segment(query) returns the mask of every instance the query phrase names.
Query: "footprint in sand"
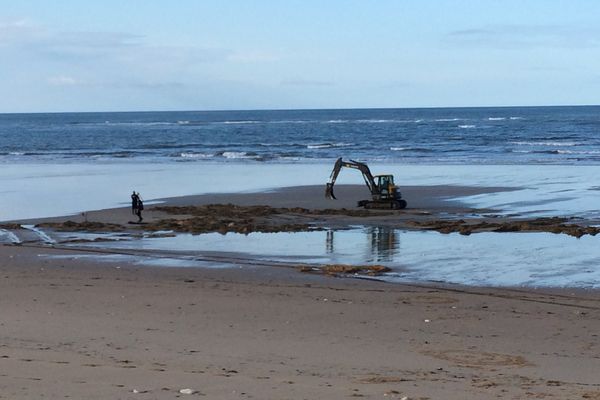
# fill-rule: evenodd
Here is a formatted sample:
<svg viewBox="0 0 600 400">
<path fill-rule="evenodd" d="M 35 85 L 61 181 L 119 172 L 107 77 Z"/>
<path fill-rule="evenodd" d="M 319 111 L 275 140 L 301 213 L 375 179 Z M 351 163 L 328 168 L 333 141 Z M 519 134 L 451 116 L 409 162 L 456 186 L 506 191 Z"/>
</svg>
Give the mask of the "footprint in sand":
<svg viewBox="0 0 600 400">
<path fill-rule="evenodd" d="M 404 303 L 421 304 L 450 304 L 458 302 L 458 300 L 447 296 L 427 295 L 415 295 L 417 296 L 401 297 L 397 300 Z"/>
<path fill-rule="evenodd" d="M 463 350 L 447 350 L 443 351 L 425 351 L 423 354 L 451 362 L 459 366 L 472 367 L 501 366 L 516 366 L 520 367 L 530 365 L 523 356 L 517 356 L 505 354 L 486 352 L 482 352 Z"/>
</svg>

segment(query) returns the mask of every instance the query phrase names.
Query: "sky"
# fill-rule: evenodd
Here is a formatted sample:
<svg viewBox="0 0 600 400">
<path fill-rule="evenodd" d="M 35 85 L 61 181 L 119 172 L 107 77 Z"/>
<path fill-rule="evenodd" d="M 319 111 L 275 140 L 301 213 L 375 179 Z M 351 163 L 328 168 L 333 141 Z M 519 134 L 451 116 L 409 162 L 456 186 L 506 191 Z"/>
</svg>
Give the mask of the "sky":
<svg viewBox="0 0 600 400">
<path fill-rule="evenodd" d="M 327 108 L 362 108 L 565 105 L 600 104 L 600 1 L 508 0 L 451 1 L 333 0 L 244 0 L 213 1 L 209 0 L 107 0 L 99 1 L 53 0 L 0 0 L 0 112 L 136 111 Z"/>
</svg>

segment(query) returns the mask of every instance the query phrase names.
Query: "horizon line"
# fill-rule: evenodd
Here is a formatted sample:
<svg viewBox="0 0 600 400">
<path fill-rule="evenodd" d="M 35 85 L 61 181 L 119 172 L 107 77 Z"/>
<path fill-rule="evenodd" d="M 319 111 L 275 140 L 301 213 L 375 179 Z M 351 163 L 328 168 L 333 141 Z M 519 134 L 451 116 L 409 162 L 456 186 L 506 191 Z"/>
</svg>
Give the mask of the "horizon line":
<svg viewBox="0 0 600 400">
<path fill-rule="evenodd" d="M 598 107 L 600 104 L 557 104 L 553 105 L 512 105 L 490 106 L 432 106 L 410 107 L 357 107 L 339 108 L 335 107 L 329 108 L 267 108 L 245 109 L 207 109 L 203 110 L 199 109 L 182 109 L 160 110 L 142 110 L 112 111 L 108 110 L 96 111 L 60 111 L 0 112 L 0 115 L 16 115 L 39 114 L 80 114 L 123 113 L 148 113 L 191 112 L 201 112 L 205 113 L 218 112 L 256 112 L 279 111 L 330 111 L 353 110 L 409 110 L 432 109 L 469 109 L 502 108 L 549 108 L 572 107 Z"/>
</svg>

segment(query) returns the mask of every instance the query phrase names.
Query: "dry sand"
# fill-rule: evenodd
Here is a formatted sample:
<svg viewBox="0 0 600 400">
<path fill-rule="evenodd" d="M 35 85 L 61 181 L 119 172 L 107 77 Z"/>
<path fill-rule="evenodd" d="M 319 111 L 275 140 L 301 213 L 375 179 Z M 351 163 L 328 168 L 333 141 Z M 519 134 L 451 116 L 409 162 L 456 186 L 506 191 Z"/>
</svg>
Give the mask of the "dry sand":
<svg viewBox="0 0 600 400">
<path fill-rule="evenodd" d="M 125 263 L 98 263 L 90 259 L 74 257 L 76 253 L 48 246 L 0 246 L 0 399 L 161 399 L 202 397 L 212 399 L 336 399 L 359 398 L 422 399 L 522 399 L 526 398 L 600 399 L 600 296 L 598 291 L 546 291 L 393 284 L 303 274 L 289 268 L 250 266 L 214 269 L 134 267 Z M 113 222 L 131 218 L 128 209 L 89 213 L 87 218 L 104 218 Z M 431 196 L 429 209 L 464 210 L 464 205 L 444 202 L 445 195 Z M 216 202 L 207 196 L 194 198 L 194 203 Z M 39 257 L 43 254 L 67 255 L 62 259 Z M 172 200 L 170 204 L 190 204 L 189 199 Z M 198 392 L 189 396 L 178 391 L 188 388 Z M 240 202 L 257 194 L 235 196 Z"/>
<path fill-rule="evenodd" d="M 498 289 L 396 285 L 304 275 L 288 269 L 260 268 L 203 269 L 135 268 L 117 263 L 100 265 L 76 258 L 59 260 L 37 257 L 54 250 L 6 246 L 0 248 L 2 263 L 1 292 L 0 397 L 8 399 L 168 399 L 183 396 L 178 390 L 190 388 L 211 399 L 327 399 L 364 398 L 455 399 L 522 398 L 600 399 L 600 298 L 596 292 L 563 292 L 547 293 Z"/>
</svg>

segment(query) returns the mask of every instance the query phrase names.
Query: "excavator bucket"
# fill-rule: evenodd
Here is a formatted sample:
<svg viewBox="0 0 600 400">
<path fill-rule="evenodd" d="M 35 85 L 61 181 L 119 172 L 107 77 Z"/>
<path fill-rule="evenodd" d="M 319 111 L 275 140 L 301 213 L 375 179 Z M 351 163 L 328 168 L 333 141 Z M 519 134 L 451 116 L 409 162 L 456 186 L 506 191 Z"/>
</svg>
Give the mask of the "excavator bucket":
<svg viewBox="0 0 600 400">
<path fill-rule="evenodd" d="M 325 196 L 326 198 L 331 199 L 336 199 L 336 198 L 333 192 L 333 184 L 331 183 L 327 183 L 326 185 Z"/>
<path fill-rule="evenodd" d="M 338 176 L 343 166 L 343 162 L 341 157 L 337 159 L 331 174 L 329 182 L 326 185 L 325 197 L 329 199 L 336 199 L 336 198 L 333 192 L 333 187 Z"/>
</svg>

